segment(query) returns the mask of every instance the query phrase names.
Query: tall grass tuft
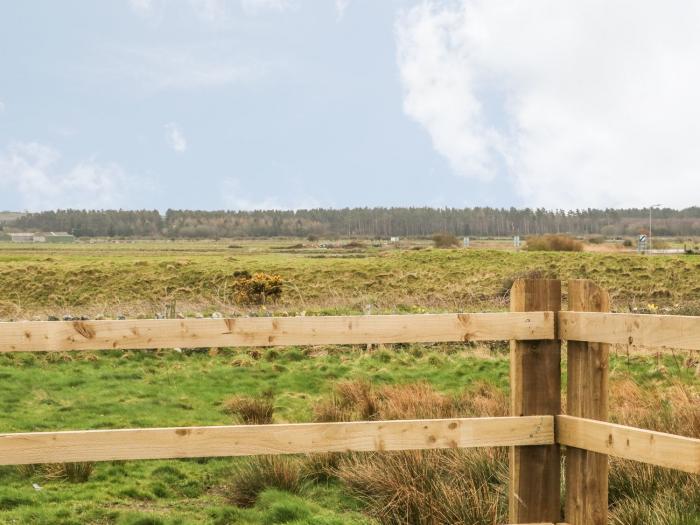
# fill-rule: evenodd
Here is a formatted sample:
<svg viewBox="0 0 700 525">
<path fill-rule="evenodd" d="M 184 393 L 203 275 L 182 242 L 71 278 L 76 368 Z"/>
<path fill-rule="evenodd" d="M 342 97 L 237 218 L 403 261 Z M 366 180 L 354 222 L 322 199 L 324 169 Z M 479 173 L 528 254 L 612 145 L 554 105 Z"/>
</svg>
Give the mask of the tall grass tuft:
<svg viewBox="0 0 700 525">
<path fill-rule="evenodd" d="M 372 385 L 368 381 L 354 380 L 352 381 L 343 381 L 336 383 L 330 399 L 317 403 L 314 407 L 314 419 L 319 422 L 335 422 L 359 420 L 373 420 L 378 418 L 377 400 Z"/>
<path fill-rule="evenodd" d="M 350 494 L 362 502 L 366 513 L 385 525 L 493 524 L 507 522 L 507 449 L 497 448 L 387 452 L 310 454 L 302 459 L 276 456 L 255 458 L 242 462 L 236 467 L 226 488 L 227 498 L 239 506 L 253 506 L 259 493 L 269 487 L 297 493 L 307 482 L 340 482 Z M 317 421 L 338 421 L 497 416 L 507 415 L 509 402 L 506 393 L 490 384 L 480 383 L 457 395 L 449 395 L 437 391 L 427 383 L 375 386 L 366 381 L 344 381 L 337 383 L 330 399 L 317 403 L 314 412 Z M 610 523 L 614 525 L 696 525 L 700 509 L 700 479 L 693 475 L 614 458 L 610 458 Z M 610 386 L 611 420 L 619 423 L 700 438 L 700 396 L 695 386 L 675 382 L 669 386 L 647 385 L 642 388 L 625 376 L 614 378 Z"/>
<path fill-rule="evenodd" d="M 476 450 L 445 450 L 380 453 L 313 455 L 306 460 L 307 469 L 315 479 L 337 477 L 353 495 L 365 504 L 367 513 L 383 524 L 394 525 L 489 524 L 506 521 L 506 506 L 507 452 L 502 449 L 480 449 Z M 460 396 L 451 396 L 438 392 L 426 383 L 374 387 L 366 382 L 345 382 L 337 384 L 332 400 L 317 406 L 316 419 L 346 421 L 360 419 L 368 413 L 380 420 L 496 415 L 504 414 L 507 408 L 506 396 L 493 386 L 482 383 Z"/>
<path fill-rule="evenodd" d="M 352 493 L 366 505 L 367 512 L 381 523 L 388 525 L 434 525 L 461 524 L 488 525 L 506 522 L 507 453 L 504 449 L 492 450 L 445 450 L 384 453 L 354 454 L 342 460 L 337 472 L 340 479 Z"/>
<path fill-rule="evenodd" d="M 301 461 L 297 458 L 286 456 L 258 456 L 241 461 L 235 466 L 227 484 L 222 488 L 226 497 L 231 503 L 241 507 L 250 507 L 254 505 L 260 493 L 269 488 L 273 488 L 297 494 L 301 489 L 303 484 L 303 474 Z"/>
<path fill-rule="evenodd" d="M 617 525 L 686 525 L 697 524 L 700 513 L 700 479 L 696 476 L 672 470 L 616 458 L 610 458 L 609 494 L 611 523 Z M 610 394 L 611 420 L 622 424 L 696 438 L 700 438 L 700 393 L 690 385 L 675 382 L 665 389 L 649 384 L 641 387 L 630 379 L 624 377 L 611 383 Z"/>
<path fill-rule="evenodd" d="M 233 416 L 239 422 L 245 424 L 270 424 L 273 422 L 274 408 L 274 399 L 269 396 L 256 397 L 240 396 L 236 396 L 224 402 L 224 412 Z"/>
<path fill-rule="evenodd" d="M 94 462 L 76 462 L 74 463 L 35 464 L 17 466 L 17 471 L 22 475 L 28 478 L 32 478 L 36 477 L 48 481 L 65 481 L 73 483 L 84 483 L 88 481 L 94 470 Z"/>
</svg>

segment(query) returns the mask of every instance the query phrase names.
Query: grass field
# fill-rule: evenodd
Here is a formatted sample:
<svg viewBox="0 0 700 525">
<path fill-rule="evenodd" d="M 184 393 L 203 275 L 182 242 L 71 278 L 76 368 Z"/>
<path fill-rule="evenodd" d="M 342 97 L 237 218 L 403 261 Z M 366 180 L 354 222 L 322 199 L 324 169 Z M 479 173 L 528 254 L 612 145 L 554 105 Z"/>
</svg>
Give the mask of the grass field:
<svg viewBox="0 0 700 525">
<path fill-rule="evenodd" d="M 181 314 L 252 313 L 259 315 L 498 310 L 506 309 L 508 284 L 516 277 L 533 271 L 561 278 L 588 277 L 612 290 L 615 309 L 693 313 L 700 303 L 700 259 L 691 257 L 651 257 L 589 253 L 519 253 L 497 250 L 400 250 L 372 246 L 330 249 L 292 247 L 302 241 L 252 242 L 220 242 L 107 244 L 28 247 L 0 245 L 0 319 L 99 314 L 153 317 L 174 301 Z M 265 400 L 273 409 L 273 422 L 299 422 L 344 417 L 427 417 L 432 414 L 497 415 L 504 412 L 508 391 L 508 345 L 395 345 L 369 348 L 328 346 L 307 348 L 163 350 L 64 354 L 6 354 L 0 356 L 0 432 L 190 425 L 229 424 L 243 417 L 230 400 Z M 456 455 L 387 455 L 384 460 L 370 454 L 290 458 L 270 465 L 265 459 L 220 459 L 97 463 L 62 469 L 40 466 L 32 468 L 0 467 L 0 523 L 79 524 L 264 524 L 477 523 L 505 523 L 504 457 L 501 450 Z M 700 379 L 697 374 L 698 355 L 687 352 L 656 354 L 617 348 L 611 360 L 611 409 L 615 421 L 700 437 Z M 697 477 L 613 460 L 611 479 L 611 524 L 687 525 L 700 523 L 700 481 Z M 237 305 L 231 292 L 233 271 L 279 273 L 285 281 L 281 301 L 263 306 Z M 421 476 L 454 479 L 460 495 L 433 484 L 421 487 L 424 508 L 432 510 L 432 518 L 409 504 Z"/>
<path fill-rule="evenodd" d="M 292 240 L 288 244 L 259 242 L 141 242 L 125 244 L 85 244 L 54 246 L 0 244 L 0 317 L 19 318 L 41 314 L 154 316 L 175 300 L 184 313 L 220 311 L 230 313 L 251 311 L 233 301 L 234 271 L 278 273 L 284 281 L 284 293 L 279 303 L 267 306 L 270 310 L 291 313 L 363 313 L 371 306 L 373 312 L 398 312 L 454 310 L 501 310 L 507 307 L 507 293 L 512 279 L 532 272 L 564 279 L 589 277 L 607 288 L 612 295 L 615 311 L 643 308 L 650 304 L 677 311 L 693 311 L 700 303 L 700 256 L 640 256 L 635 254 L 520 252 L 490 249 L 464 250 L 399 250 L 388 247 L 338 248 L 334 249 L 294 248 L 300 244 Z"/>
</svg>

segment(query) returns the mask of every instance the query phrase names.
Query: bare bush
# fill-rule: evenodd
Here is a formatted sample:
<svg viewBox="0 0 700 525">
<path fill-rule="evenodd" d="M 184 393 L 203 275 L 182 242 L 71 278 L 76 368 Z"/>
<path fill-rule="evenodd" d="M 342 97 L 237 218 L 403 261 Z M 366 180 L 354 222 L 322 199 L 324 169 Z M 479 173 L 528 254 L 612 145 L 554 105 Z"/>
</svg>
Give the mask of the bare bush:
<svg viewBox="0 0 700 525">
<path fill-rule="evenodd" d="M 567 235 L 560 235 L 551 235 L 531 236 L 527 238 L 526 250 L 531 251 L 563 251 L 578 252 L 583 251 L 583 243 Z"/>
<path fill-rule="evenodd" d="M 438 248 L 450 248 L 459 246 L 460 242 L 458 238 L 454 235 L 446 233 L 441 233 L 433 235 L 432 239 L 435 247 Z"/>
</svg>

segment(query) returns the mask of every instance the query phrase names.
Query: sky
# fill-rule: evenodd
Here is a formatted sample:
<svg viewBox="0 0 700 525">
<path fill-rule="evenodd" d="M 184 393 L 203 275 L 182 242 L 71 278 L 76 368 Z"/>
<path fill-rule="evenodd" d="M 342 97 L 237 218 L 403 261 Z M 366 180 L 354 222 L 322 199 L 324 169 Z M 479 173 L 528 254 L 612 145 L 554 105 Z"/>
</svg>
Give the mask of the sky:
<svg viewBox="0 0 700 525">
<path fill-rule="evenodd" d="M 509 0 L 67 0 L 0 1 L 0 210 L 31 211 L 60 208 L 185 209 L 251 209 L 365 206 L 536 207 L 571 209 L 590 207 L 644 207 L 655 204 L 678 208 L 700 204 L 700 3 L 691 1 Z"/>
</svg>

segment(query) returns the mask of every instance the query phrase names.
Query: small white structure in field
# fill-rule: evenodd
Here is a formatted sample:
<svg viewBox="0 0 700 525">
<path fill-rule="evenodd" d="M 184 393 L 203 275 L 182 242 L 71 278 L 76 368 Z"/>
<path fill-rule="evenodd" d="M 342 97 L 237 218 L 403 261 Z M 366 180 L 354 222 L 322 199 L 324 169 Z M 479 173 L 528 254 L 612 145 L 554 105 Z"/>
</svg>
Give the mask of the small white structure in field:
<svg viewBox="0 0 700 525">
<path fill-rule="evenodd" d="M 513 237 L 513 241 L 514 247 L 516 251 L 519 251 L 521 244 L 521 240 L 519 235 L 517 235 Z"/>
<path fill-rule="evenodd" d="M 470 238 L 468 237 L 463 237 L 463 247 L 468 248 L 470 244 Z"/>
<path fill-rule="evenodd" d="M 34 242 L 34 233 L 10 233 L 10 238 L 12 242 L 21 243 L 29 243 Z"/>
<path fill-rule="evenodd" d="M 400 237 L 396 236 L 390 238 L 390 242 L 394 243 L 398 243 L 400 241 Z"/>
</svg>

